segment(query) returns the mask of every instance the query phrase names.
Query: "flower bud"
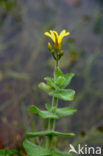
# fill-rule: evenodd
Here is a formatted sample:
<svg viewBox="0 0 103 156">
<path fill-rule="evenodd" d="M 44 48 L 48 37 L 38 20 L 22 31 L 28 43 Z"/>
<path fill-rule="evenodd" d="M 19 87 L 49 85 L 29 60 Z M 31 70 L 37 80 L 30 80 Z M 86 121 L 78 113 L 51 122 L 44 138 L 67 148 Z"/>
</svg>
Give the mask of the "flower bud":
<svg viewBox="0 0 103 156">
<path fill-rule="evenodd" d="M 51 51 L 52 56 L 53 55 L 55 54 L 55 50 L 53 48 Z"/>
<path fill-rule="evenodd" d="M 64 55 L 64 50 L 61 50 L 59 53 L 59 55 L 60 57 Z"/>
<path fill-rule="evenodd" d="M 52 46 L 50 42 L 48 42 L 48 47 L 49 51 L 52 51 L 53 50 Z"/>
</svg>

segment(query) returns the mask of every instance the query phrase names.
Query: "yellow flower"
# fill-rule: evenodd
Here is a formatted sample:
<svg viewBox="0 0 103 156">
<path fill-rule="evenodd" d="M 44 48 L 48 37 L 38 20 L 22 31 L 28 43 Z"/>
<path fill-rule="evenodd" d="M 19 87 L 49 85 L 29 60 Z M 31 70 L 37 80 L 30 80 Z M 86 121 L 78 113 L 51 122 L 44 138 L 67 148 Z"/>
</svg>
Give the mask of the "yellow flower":
<svg viewBox="0 0 103 156">
<path fill-rule="evenodd" d="M 55 51 L 56 50 L 60 50 L 61 48 L 61 44 L 62 40 L 64 37 L 69 35 L 71 33 L 67 32 L 65 31 L 67 30 L 62 30 L 59 35 L 56 31 L 50 30 L 50 32 L 46 32 L 43 34 L 49 37 L 53 40 L 54 44 Z"/>
</svg>

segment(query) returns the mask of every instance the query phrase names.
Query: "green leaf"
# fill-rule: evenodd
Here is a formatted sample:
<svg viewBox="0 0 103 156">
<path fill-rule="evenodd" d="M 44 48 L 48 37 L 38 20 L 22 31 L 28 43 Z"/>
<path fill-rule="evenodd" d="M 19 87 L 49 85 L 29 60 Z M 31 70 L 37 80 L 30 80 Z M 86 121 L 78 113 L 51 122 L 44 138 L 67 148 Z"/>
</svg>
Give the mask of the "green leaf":
<svg viewBox="0 0 103 156">
<path fill-rule="evenodd" d="M 53 79 L 50 77 L 45 77 L 44 79 L 50 87 L 55 88 L 59 89 L 57 88 L 59 87 L 55 85 L 57 84 L 55 84 Z"/>
<path fill-rule="evenodd" d="M 62 89 L 58 90 L 49 92 L 49 95 L 52 96 L 59 98 L 66 101 L 72 101 L 74 97 L 75 91 L 71 89 Z"/>
<path fill-rule="evenodd" d="M 73 73 L 66 74 L 64 75 L 58 67 L 57 67 L 54 72 L 54 81 L 56 85 L 57 86 L 61 89 L 63 89 L 70 83 L 72 78 L 74 75 Z"/>
<path fill-rule="evenodd" d="M 64 75 L 60 69 L 61 68 L 57 67 L 54 72 L 54 81 L 56 81 L 60 75 L 62 78 Z"/>
<path fill-rule="evenodd" d="M 57 119 L 58 117 L 59 116 L 51 112 L 43 110 L 41 110 L 35 106 L 31 106 L 30 105 L 29 110 L 31 113 L 39 114 L 41 117 L 46 119 L 47 118 Z"/>
<path fill-rule="evenodd" d="M 56 87 L 57 85 L 60 89 L 61 87 L 61 85 L 65 80 L 64 76 L 59 76 L 55 81 Z"/>
<path fill-rule="evenodd" d="M 1 150 L 0 151 L 0 156 L 10 156 L 14 154 L 18 154 L 19 153 L 15 150 L 11 150 L 3 149 Z"/>
<path fill-rule="evenodd" d="M 60 116 L 58 117 L 63 117 L 67 116 L 72 115 L 76 112 L 77 112 L 77 110 L 69 107 L 64 107 L 66 108 L 57 108 L 56 111 L 56 115 Z"/>
<path fill-rule="evenodd" d="M 58 149 L 54 149 L 51 151 L 51 155 L 54 156 L 72 156 L 72 154 L 67 153 L 59 151 Z"/>
<path fill-rule="evenodd" d="M 78 110 L 69 107 L 61 108 L 57 108 L 55 113 L 52 112 L 52 109 L 50 105 L 48 104 L 46 104 L 46 109 L 47 107 L 48 111 L 43 110 L 45 111 L 41 110 L 35 106 L 31 106 L 29 107 L 29 111 L 32 113 L 39 114 L 41 117 L 47 119 L 45 118 L 57 119 L 61 117 L 70 116 L 68 115 L 72 115 Z"/>
<path fill-rule="evenodd" d="M 59 151 L 58 149 L 53 148 L 53 149 L 49 151 L 49 150 L 40 146 L 38 146 L 34 144 L 27 140 L 25 140 L 23 144 L 23 145 L 28 156 L 72 156 L 72 154 L 67 153 Z"/>
<path fill-rule="evenodd" d="M 68 86 L 66 85 L 70 85 L 68 84 L 72 81 L 71 80 L 74 75 L 73 73 L 69 73 L 69 74 L 64 75 L 64 81 L 61 81 L 60 89 L 61 87 L 62 89 L 66 87 Z"/>
<path fill-rule="evenodd" d="M 43 82 L 39 84 L 39 88 L 47 92 L 49 92 L 53 90 L 52 88 Z"/>
<path fill-rule="evenodd" d="M 50 156 L 50 151 L 47 149 L 40 146 L 38 146 L 34 144 L 27 140 L 25 140 L 23 144 L 24 147 L 26 152 L 27 152 L 27 156 Z"/>
<path fill-rule="evenodd" d="M 58 67 L 57 67 L 54 72 L 54 79 L 50 77 L 45 77 L 44 80 L 46 80 L 47 84 L 43 83 L 43 82 L 39 84 L 39 87 L 43 90 L 47 92 L 48 92 L 52 91 L 56 89 L 56 90 L 60 89 L 64 89 L 70 82 L 72 78 L 74 75 L 73 73 L 68 74 L 64 75 Z"/>
<path fill-rule="evenodd" d="M 45 107 L 50 113 L 52 108 L 50 104 L 45 104 Z"/>
<path fill-rule="evenodd" d="M 30 132 L 25 134 L 24 136 L 30 138 L 36 137 L 39 136 L 57 136 L 70 137 L 75 136 L 75 134 L 73 133 L 65 133 L 54 131 L 42 131 L 38 132 Z"/>
</svg>

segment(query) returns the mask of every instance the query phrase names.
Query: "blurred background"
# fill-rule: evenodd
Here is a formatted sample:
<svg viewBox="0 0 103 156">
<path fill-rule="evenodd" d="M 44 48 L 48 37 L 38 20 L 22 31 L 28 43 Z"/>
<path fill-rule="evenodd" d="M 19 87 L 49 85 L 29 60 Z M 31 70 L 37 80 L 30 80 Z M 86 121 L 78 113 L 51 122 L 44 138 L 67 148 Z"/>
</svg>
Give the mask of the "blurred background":
<svg viewBox="0 0 103 156">
<path fill-rule="evenodd" d="M 66 51 L 60 62 L 60 66 L 64 73 L 68 72 L 72 72 L 76 75 L 73 79 L 69 87 L 76 90 L 76 95 L 73 102 L 68 102 L 60 101 L 60 107 L 69 106 L 76 108 L 79 111 L 73 116 L 67 117 L 57 121 L 56 130 L 67 132 L 73 132 L 77 135 L 71 139 L 63 139 L 63 144 L 61 145 L 60 140 L 56 140 L 56 143 L 63 149 L 67 150 L 70 142 L 75 145 L 79 144 L 88 144 L 88 146 L 103 146 L 103 1 L 101 0 L 29 0 L 0 0 L 0 148 L 19 148 L 23 140 L 23 133 L 27 131 L 36 130 L 40 130 L 46 127 L 46 121 L 44 121 L 36 115 L 31 115 L 28 111 L 28 106 L 35 105 L 42 109 L 44 108 L 44 103 L 51 103 L 51 98 L 46 93 L 41 91 L 38 87 L 38 84 L 42 81 L 44 76 L 53 76 L 54 63 L 50 53 L 47 47 L 48 38 L 44 36 L 44 32 L 53 29 L 59 32 L 63 29 L 65 29 L 71 33 L 70 36 L 65 38 L 63 42 L 63 49 Z M 36 122 L 32 122 L 33 119 Z"/>
</svg>

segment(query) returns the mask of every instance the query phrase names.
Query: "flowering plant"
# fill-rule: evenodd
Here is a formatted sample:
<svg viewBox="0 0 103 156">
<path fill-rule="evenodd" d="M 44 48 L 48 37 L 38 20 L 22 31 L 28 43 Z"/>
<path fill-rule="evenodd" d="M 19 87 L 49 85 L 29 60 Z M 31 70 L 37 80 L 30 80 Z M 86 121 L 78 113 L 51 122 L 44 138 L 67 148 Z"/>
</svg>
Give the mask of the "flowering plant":
<svg viewBox="0 0 103 156">
<path fill-rule="evenodd" d="M 55 120 L 60 118 L 63 117 L 73 115 L 76 111 L 76 110 L 70 107 L 58 108 L 58 99 L 61 99 L 65 101 L 72 101 L 74 97 L 75 91 L 71 89 L 65 89 L 70 82 L 72 78 L 74 75 L 73 73 L 65 74 L 63 74 L 59 67 L 58 62 L 63 54 L 65 53 L 63 52 L 65 51 L 61 50 L 61 45 L 62 39 L 66 36 L 70 34 L 69 32 L 66 32 L 66 30 L 61 31 L 60 36 L 56 31 L 52 31 L 51 29 L 50 33 L 48 32 L 46 32 L 43 34 L 49 37 L 53 40 L 54 45 L 53 47 L 49 41 L 48 44 L 48 48 L 56 62 L 56 66 L 54 72 L 54 76 L 53 78 L 49 77 L 45 77 L 44 80 L 47 82 L 45 83 L 43 82 L 39 84 L 39 86 L 41 89 L 49 94 L 49 96 L 52 96 L 52 104 L 45 104 L 45 106 L 46 110 L 40 110 L 38 107 L 34 106 L 35 105 L 29 107 L 29 111 L 32 113 L 38 114 L 41 117 L 45 119 L 48 119 L 48 129 L 44 131 L 42 131 L 27 133 L 25 135 L 26 138 L 33 138 L 43 136 L 47 137 L 46 138 L 42 146 L 37 145 L 32 143 L 29 141 L 28 140 L 24 141 L 24 147 L 28 155 L 29 156 L 35 156 L 33 155 L 40 156 L 69 156 L 72 154 L 62 152 L 57 149 L 53 146 L 54 144 L 53 136 L 58 137 L 62 136 L 65 137 L 70 137 L 74 136 L 74 133 L 64 133 L 55 131 Z"/>
<path fill-rule="evenodd" d="M 49 96 L 52 96 L 52 103 L 50 104 L 45 104 L 45 110 L 41 110 L 37 107 L 34 105 L 30 106 L 29 109 L 30 112 L 38 115 L 44 119 L 48 119 L 47 130 L 32 132 L 27 133 L 24 135 L 26 139 L 23 144 L 23 146 L 26 152 L 27 156 L 71 156 L 71 154 L 69 153 L 62 152 L 55 147 L 54 145 L 55 141 L 54 142 L 54 137 L 73 137 L 74 135 L 74 133 L 64 133 L 56 131 L 55 130 L 55 123 L 56 119 L 60 119 L 59 118 L 68 116 L 73 115 L 76 111 L 77 110 L 70 107 L 68 107 L 60 108 L 59 105 L 58 100 L 61 99 L 65 101 L 72 101 L 74 97 L 75 93 L 75 91 L 71 89 L 65 89 L 70 83 L 72 78 L 74 75 L 73 73 L 65 74 L 60 70 L 59 65 L 58 63 L 61 57 L 63 56 L 64 52 L 61 48 L 62 47 L 61 45 L 62 39 L 66 36 L 70 34 L 69 32 L 66 32 L 66 30 L 61 31 L 60 36 L 56 31 L 52 31 L 52 29 L 49 34 L 49 32 L 45 32 L 44 34 L 52 39 L 54 45 L 52 46 L 50 42 L 48 44 L 48 48 L 56 62 L 56 65 L 54 70 L 54 74 L 53 78 L 51 77 L 46 77 L 43 79 L 47 82 L 42 82 L 39 84 L 39 88 L 40 88 L 47 93 L 48 93 Z M 0 153 L 3 156 L 11 156 L 12 154 L 16 154 L 21 155 L 21 154 L 14 150 L 1 150 Z M 39 145 L 38 146 L 37 141 L 35 145 L 33 139 L 31 142 L 31 138 L 41 137 L 45 136 L 45 140 L 41 141 Z"/>
</svg>

